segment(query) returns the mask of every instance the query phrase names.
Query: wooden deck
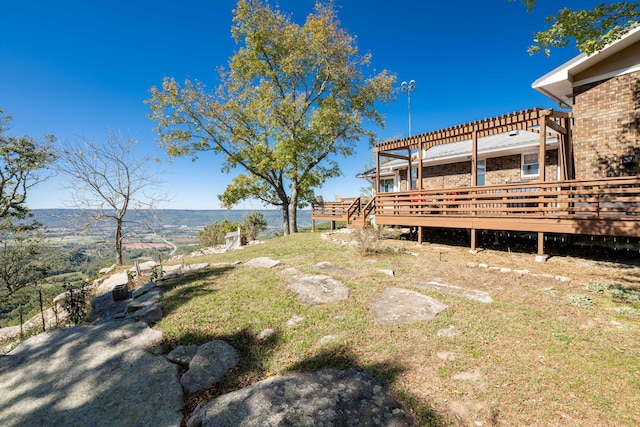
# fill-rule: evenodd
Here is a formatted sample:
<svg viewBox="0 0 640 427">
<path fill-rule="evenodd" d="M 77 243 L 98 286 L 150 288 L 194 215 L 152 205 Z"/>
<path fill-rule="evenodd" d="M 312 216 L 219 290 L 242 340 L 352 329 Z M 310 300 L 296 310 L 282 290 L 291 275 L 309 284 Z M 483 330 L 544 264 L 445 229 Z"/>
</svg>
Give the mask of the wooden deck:
<svg viewBox="0 0 640 427">
<path fill-rule="evenodd" d="M 375 225 L 470 229 L 472 233 L 471 247 L 475 249 L 475 230 L 511 231 L 537 233 L 540 239 L 543 233 L 574 234 L 609 236 L 640 237 L 640 176 L 583 181 L 536 182 L 495 186 L 451 188 L 442 190 L 413 190 L 408 192 L 381 193 L 370 200 L 355 198 L 313 206 L 312 220 L 344 221 L 349 227 L 365 227 L 371 215 L 375 215 Z M 542 243 L 539 243 L 539 253 L 543 252 Z"/>
</svg>

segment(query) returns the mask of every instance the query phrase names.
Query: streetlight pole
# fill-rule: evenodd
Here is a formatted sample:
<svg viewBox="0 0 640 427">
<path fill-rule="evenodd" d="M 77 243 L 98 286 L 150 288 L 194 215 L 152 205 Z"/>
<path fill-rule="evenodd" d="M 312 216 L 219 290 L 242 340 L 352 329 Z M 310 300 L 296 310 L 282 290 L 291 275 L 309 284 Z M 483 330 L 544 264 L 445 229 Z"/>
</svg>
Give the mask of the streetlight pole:
<svg viewBox="0 0 640 427">
<path fill-rule="evenodd" d="M 410 93 L 414 91 L 415 91 L 416 85 L 416 84 L 415 80 L 410 80 L 409 82 L 403 81 L 401 84 L 401 92 L 403 93 L 407 92 L 408 102 L 408 123 L 409 137 L 413 136 L 412 135 L 411 128 L 411 108 Z"/>
</svg>

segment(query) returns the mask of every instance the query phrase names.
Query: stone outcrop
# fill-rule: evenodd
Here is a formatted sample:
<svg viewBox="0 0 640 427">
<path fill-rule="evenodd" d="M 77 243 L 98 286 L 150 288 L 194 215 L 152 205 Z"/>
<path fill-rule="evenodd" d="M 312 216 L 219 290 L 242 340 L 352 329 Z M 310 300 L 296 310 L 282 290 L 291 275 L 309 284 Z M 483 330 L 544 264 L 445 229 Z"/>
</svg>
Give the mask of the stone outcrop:
<svg viewBox="0 0 640 427">
<path fill-rule="evenodd" d="M 0 356 L 0 360 L 10 361 L 0 364 L 0 426 L 134 426 L 138 425 L 179 426 L 182 419 L 183 394 L 178 378 L 178 367 L 161 356 L 156 356 L 146 350 L 163 342 L 162 333 L 149 328 L 144 322 L 115 321 L 95 324 L 83 324 L 70 328 L 61 328 L 37 335 L 23 342 L 7 356 Z"/>
<path fill-rule="evenodd" d="M 231 369 L 237 365 L 239 361 L 239 357 L 235 349 L 225 342 L 220 340 L 216 340 L 204 344 L 198 347 L 195 354 L 188 363 L 188 369 L 182 376 L 180 381 L 185 390 L 191 393 L 201 390 L 207 389 L 216 383 Z"/>
<path fill-rule="evenodd" d="M 298 373 L 270 378 L 231 393 L 223 395 L 207 403 L 199 405 L 187 422 L 187 427 L 228 426 L 342 426 L 382 426 L 393 427 L 410 426 L 410 421 L 399 403 L 388 393 L 380 382 L 365 372 L 355 369 L 339 370 L 329 369 L 316 372 Z"/>
<path fill-rule="evenodd" d="M 439 313 L 448 307 L 433 298 L 414 291 L 398 288 L 388 288 L 373 298 L 370 308 L 372 314 L 376 321 L 380 323 L 394 323 L 418 321 L 427 321 L 432 319 Z"/>
<path fill-rule="evenodd" d="M 492 298 L 487 292 L 470 289 L 467 289 L 456 286 L 444 284 L 432 281 L 432 282 L 419 283 L 415 286 L 429 290 L 433 290 L 449 294 L 457 295 L 483 303 L 489 303 L 493 302 Z"/>
<path fill-rule="evenodd" d="M 338 281 L 328 276 L 322 275 L 312 275 L 310 276 L 298 276 L 290 278 L 287 282 L 287 287 L 298 294 L 298 299 L 301 303 L 314 305 L 319 304 L 325 304 L 348 299 L 349 293 L 348 288 Z"/>
</svg>

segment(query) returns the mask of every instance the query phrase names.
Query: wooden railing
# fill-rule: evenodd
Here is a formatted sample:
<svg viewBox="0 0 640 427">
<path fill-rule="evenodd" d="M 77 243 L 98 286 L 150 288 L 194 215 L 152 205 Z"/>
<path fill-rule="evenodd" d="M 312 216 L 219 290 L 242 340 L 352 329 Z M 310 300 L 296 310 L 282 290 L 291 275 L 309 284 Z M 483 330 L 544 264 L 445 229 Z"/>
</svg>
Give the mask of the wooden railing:
<svg viewBox="0 0 640 427">
<path fill-rule="evenodd" d="M 583 181 L 537 182 L 477 187 L 464 187 L 439 190 L 414 190 L 406 192 L 380 193 L 375 197 L 375 215 L 437 216 L 518 217 L 566 218 L 574 216 L 603 218 L 637 216 L 640 220 L 640 177 L 622 177 Z"/>
</svg>

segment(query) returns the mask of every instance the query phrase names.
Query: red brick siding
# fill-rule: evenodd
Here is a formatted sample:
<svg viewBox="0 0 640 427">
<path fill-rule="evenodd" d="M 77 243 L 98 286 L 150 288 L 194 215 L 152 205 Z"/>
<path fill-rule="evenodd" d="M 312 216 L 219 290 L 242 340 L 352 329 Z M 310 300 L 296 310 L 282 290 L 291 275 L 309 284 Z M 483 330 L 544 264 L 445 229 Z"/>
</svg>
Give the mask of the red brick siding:
<svg viewBox="0 0 640 427">
<path fill-rule="evenodd" d="M 471 186 L 471 162 L 459 162 L 451 164 L 432 166 L 423 168 L 423 189 L 435 189 L 461 187 Z M 527 179 L 521 177 L 521 155 L 512 155 L 486 159 L 486 173 L 485 175 L 486 185 L 497 185 L 504 184 L 508 182 L 520 182 Z M 554 181 L 558 179 L 558 161 L 557 150 L 547 150 L 546 165 L 546 181 Z M 407 187 L 406 174 L 406 170 L 400 172 L 401 181 L 400 186 L 400 191 L 406 191 Z M 539 179 L 536 177 L 528 179 Z"/>
<path fill-rule="evenodd" d="M 620 156 L 630 154 L 636 154 L 636 158 L 640 160 L 640 71 L 574 88 L 574 103 L 573 110 L 574 120 L 573 135 L 575 174 L 575 179 L 588 179 L 615 176 L 636 175 L 640 173 L 637 163 L 634 167 L 623 167 L 620 163 Z"/>
</svg>

